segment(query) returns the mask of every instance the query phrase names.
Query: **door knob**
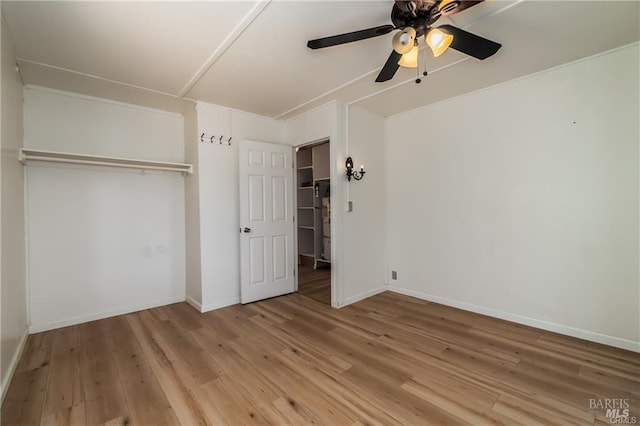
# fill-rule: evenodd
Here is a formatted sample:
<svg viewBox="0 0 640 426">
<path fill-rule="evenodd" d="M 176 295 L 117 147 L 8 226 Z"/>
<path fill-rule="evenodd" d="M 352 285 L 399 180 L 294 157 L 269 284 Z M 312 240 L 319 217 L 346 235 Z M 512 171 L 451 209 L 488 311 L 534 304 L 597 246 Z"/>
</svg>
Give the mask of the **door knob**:
<svg viewBox="0 0 640 426">
<path fill-rule="evenodd" d="M 244 233 L 249 233 L 251 232 L 251 228 L 245 227 L 243 230 Z"/>
</svg>

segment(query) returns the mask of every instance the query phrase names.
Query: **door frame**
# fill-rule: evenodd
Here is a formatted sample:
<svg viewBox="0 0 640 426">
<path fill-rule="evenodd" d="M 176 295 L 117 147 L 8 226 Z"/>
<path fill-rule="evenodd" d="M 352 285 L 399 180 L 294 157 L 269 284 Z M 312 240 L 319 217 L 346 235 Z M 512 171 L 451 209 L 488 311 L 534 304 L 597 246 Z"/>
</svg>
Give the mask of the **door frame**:
<svg viewBox="0 0 640 426">
<path fill-rule="evenodd" d="M 298 187 L 297 160 L 296 149 L 316 145 L 326 142 L 329 143 L 330 177 L 331 193 L 330 198 L 331 206 L 330 215 L 331 227 L 330 225 L 331 232 L 330 236 L 331 240 L 331 281 L 330 285 L 331 291 L 331 306 L 338 309 L 337 302 L 337 297 L 336 278 L 334 265 L 335 259 L 335 241 L 334 220 L 335 210 L 333 197 L 334 189 L 334 168 L 333 164 L 334 158 L 333 154 L 334 150 L 334 143 L 332 137 L 328 136 L 312 141 L 306 142 L 292 146 L 293 170 L 294 175 L 293 180 L 293 198 L 294 208 L 296 212 L 296 219 L 294 222 L 294 235 L 295 245 L 294 249 L 295 257 L 295 266 L 294 289 L 297 293 L 298 289 L 299 270 L 298 235 L 297 189 Z"/>
</svg>

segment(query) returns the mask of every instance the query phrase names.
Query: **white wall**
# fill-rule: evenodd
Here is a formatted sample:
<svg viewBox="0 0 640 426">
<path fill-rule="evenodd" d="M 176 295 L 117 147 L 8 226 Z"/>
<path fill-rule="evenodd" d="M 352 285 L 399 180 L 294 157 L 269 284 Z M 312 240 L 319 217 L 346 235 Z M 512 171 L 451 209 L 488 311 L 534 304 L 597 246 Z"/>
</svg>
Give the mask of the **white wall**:
<svg viewBox="0 0 640 426">
<path fill-rule="evenodd" d="M 384 133 L 384 118 L 353 105 L 351 105 L 348 114 L 348 142 L 347 156 L 352 156 L 356 169 L 364 164 L 366 173 L 363 179 L 359 181 L 352 180 L 347 186 L 347 197 L 352 203 L 353 211 L 343 213 L 344 284 L 344 303 L 350 303 L 386 289 L 386 175 Z M 337 180 L 345 180 L 344 164 Z"/>
<path fill-rule="evenodd" d="M 199 198 L 201 263 L 202 269 L 202 294 L 201 307 L 194 300 L 189 301 L 202 311 L 206 311 L 240 302 L 240 267 L 239 246 L 238 143 L 241 139 L 249 139 L 263 142 L 284 143 L 284 122 L 265 117 L 200 102 L 197 105 L 198 139 Z M 223 135 L 225 140 L 232 136 L 232 146 L 199 142 L 199 138 L 202 133 L 219 137 Z"/>
<path fill-rule="evenodd" d="M 27 333 L 26 282 L 25 273 L 24 179 L 22 167 L 18 160 L 18 151 L 22 144 L 22 82 L 19 74 L 16 70 L 13 44 L 3 18 L 1 32 L 1 108 L 2 116 L 1 137 L 0 194 L 1 240 L 0 255 L 1 286 L 0 297 L 1 302 L 0 367 L 0 392 L 3 398 L 7 388 Z"/>
<path fill-rule="evenodd" d="M 187 106 L 183 111 L 185 134 L 185 162 L 193 165 L 193 174 L 185 178 L 185 235 L 186 289 L 186 300 L 193 305 L 199 306 L 202 302 L 202 296 L 200 226 L 199 184 L 200 174 L 198 164 L 197 113 L 195 104 Z"/>
<path fill-rule="evenodd" d="M 181 162 L 184 158 L 184 130 L 182 117 L 178 114 L 67 92 L 27 85 L 25 89 L 25 144 L 34 149 L 55 150 L 66 152 L 156 161 Z"/>
<path fill-rule="evenodd" d="M 87 166 L 34 164 L 27 167 L 27 219 L 29 258 L 30 330 L 34 332 L 158 305 L 185 300 L 185 222 L 184 179 L 180 174 Z M 89 97 L 29 86 L 25 90 L 25 147 L 87 154 L 179 162 L 183 160 L 183 119 L 180 115 Z"/>
<path fill-rule="evenodd" d="M 398 281 L 390 281 L 395 290 L 431 300 L 625 348 L 640 350 L 639 267 L 638 219 L 639 215 L 639 51 L 638 44 L 387 119 L 386 132 L 388 179 L 388 236 L 389 270 L 398 270 Z"/>
</svg>

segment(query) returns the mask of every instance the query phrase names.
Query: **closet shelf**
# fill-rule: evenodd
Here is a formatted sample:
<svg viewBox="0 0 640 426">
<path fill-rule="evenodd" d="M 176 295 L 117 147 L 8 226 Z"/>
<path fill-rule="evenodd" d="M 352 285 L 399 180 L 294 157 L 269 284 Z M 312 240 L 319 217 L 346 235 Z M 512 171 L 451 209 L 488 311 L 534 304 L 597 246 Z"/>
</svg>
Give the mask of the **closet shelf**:
<svg viewBox="0 0 640 426">
<path fill-rule="evenodd" d="M 169 171 L 180 172 L 184 174 L 193 174 L 193 166 L 190 164 L 130 159 L 114 157 L 98 156 L 50 151 L 23 148 L 20 151 L 20 162 L 25 165 L 33 161 L 52 162 L 61 163 L 91 165 L 111 167 L 131 168 L 149 170 Z"/>
</svg>

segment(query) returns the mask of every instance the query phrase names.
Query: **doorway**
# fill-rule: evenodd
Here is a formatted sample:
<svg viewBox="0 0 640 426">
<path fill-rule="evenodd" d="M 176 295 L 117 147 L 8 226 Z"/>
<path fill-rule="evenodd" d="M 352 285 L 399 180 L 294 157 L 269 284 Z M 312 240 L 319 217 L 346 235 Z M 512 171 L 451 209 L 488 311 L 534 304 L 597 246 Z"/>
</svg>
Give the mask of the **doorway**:
<svg viewBox="0 0 640 426">
<path fill-rule="evenodd" d="M 295 148 L 296 167 L 296 204 L 297 218 L 296 223 L 298 255 L 298 293 L 324 304 L 331 305 L 331 227 L 330 214 L 331 208 L 330 147 L 328 139 L 320 142 L 304 145 Z"/>
</svg>

